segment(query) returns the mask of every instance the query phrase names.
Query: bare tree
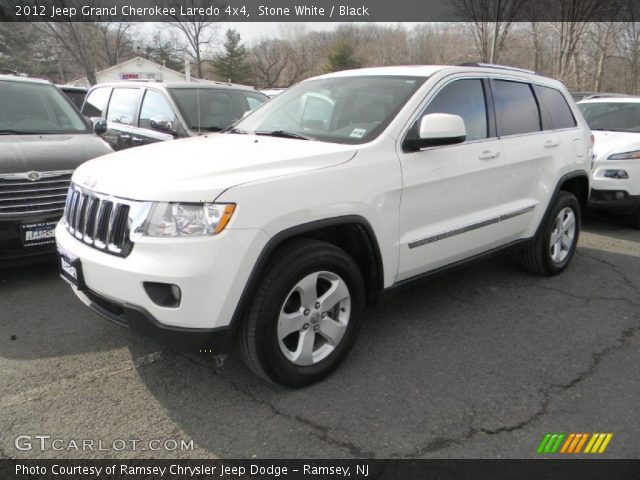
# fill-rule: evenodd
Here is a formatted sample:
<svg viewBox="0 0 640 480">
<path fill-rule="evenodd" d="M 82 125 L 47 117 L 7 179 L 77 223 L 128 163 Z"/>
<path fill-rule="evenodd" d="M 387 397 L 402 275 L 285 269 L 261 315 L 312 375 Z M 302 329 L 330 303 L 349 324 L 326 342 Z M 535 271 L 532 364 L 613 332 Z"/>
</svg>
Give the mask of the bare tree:
<svg viewBox="0 0 640 480">
<path fill-rule="evenodd" d="M 455 9 L 463 18 L 471 23 L 471 30 L 482 61 L 492 63 L 496 63 L 503 48 L 513 22 L 519 17 L 526 0 L 453 0 L 452 3 Z"/>
<path fill-rule="evenodd" d="M 35 28 L 54 42 L 60 45 L 64 51 L 68 55 L 81 67 L 85 74 L 89 83 L 93 85 L 97 83 L 96 72 L 102 66 L 98 49 L 97 50 L 95 39 L 98 37 L 99 31 L 96 23 L 86 22 L 45 22 L 43 23 L 34 23 Z"/>
<path fill-rule="evenodd" d="M 100 38 L 103 56 L 107 65 L 112 66 L 119 64 L 122 60 L 133 53 L 134 36 L 133 31 L 135 28 L 135 24 L 130 22 L 101 22 L 96 25 L 101 34 Z"/>
<path fill-rule="evenodd" d="M 182 32 L 187 42 L 184 51 L 185 54 L 193 60 L 196 66 L 197 74 L 198 78 L 203 78 L 203 67 L 204 61 L 213 59 L 213 54 L 207 55 L 205 49 L 211 50 L 216 42 L 218 27 L 219 26 L 215 23 L 221 19 L 212 14 L 208 14 L 206 10 L 199 9 L 207 6 L 200 0 L 184 0 L 179 2 L 173 2 L 178 8 L 191 9 L 195 12 L 193 15 L 178 15 L 174 16 L 175 22 L 170 23 L 171 26 Z M 222 10 L 224 8 L 221 3 L 216 5 Z M 207 56 L 210 58 L 203 58 Z"/>
<path fill-rule="evenodd" d="M 619 34 L 616 39 L 617 49 L 626 66 L 625 73 L 625 89 L 627 93 L 634 94 L 638 94 L 639 90 L 638 82 L 640 75 L 640 22 L 635 21 L 639 19 L 640 13 L 636 4 L 630 2 L 624 7 L 627 18 L 631 21 L 621 23 Z"/>
<path fill-rule="evenodd" d="M 252 64 L 257 86 L 270 87 L 279 86 L 282 73 L 287 65 L 287 57 L 286 53 L 288 49 L 286 42 L 278 39 L 263 39 L 253 46 L 250 52 L 250 60 Z"/>
</svg>

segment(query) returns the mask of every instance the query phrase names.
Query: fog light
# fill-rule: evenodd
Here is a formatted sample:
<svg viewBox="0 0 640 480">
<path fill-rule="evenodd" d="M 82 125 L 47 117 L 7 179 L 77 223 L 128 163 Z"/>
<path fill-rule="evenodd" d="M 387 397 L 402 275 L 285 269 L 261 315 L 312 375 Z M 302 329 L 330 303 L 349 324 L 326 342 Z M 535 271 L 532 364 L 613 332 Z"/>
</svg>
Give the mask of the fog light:
<svg viewBox="0 0 640 480">
<path fill-rule="evenodd" d="M 145 290 L 149 297 L 156 305 L 171 308 L 176 308 L 180 305 L 181 299 L 181 290 L 177 285 L 151 282 L 144 282 L 143 285 Z"/>
<path fill-rule="evenodd" d="M 620 179 L 627 179 L 629 178 L 628 173 L 624 170 L 606 170 L 604 174 L 605 178 Z"/>
<path fill-rule="evenodd" d="M 617 192 L 615 193 L 615 197 L 617 200 L 621 200 L 624 199 L 625 195 L 625 193 L 623 192 Z"/>
</svg>

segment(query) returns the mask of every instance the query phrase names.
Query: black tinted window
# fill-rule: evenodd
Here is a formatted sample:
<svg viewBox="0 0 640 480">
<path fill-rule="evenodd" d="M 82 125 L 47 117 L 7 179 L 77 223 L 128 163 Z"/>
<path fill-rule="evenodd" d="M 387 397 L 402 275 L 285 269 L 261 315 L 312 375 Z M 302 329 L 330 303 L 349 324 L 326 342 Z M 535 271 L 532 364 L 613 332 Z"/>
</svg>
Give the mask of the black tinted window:
<svg viewBox="0 0 640 480">
<path fill-rule="evenodd" d="M 140 91 L 139 89 L 123 88 L 117 88 L 113 90 L 109 104 L 107 119 L 109 121 L 129 125 L 133 124 L 136 109 Z"/>
<path fill-rule="evenodd" d="M 494 86 L 493 93 L 498 132 L 500 136 L 519 134 L 540 131 L 540 116 L 535 98 L 529 84 L 510 81 L 495 80 L 493 83 Z"/>
<path fill-rule="evenodd" d="M 82 108 L 82 113 L 87 117 L 104 117 L 105 112 L 108 99 L 109 98 L 110 88 L 104 87 L 92 90 L 90 94 L 88 95 Z"/>
<path fill-rule="evenodd" d="M 443 113 L 457 115 L 463 118 L 465 124 L 467 140 L 474 140 L 487 138 L 487 116 L 484 92 L 482 81 L 478 79 L 467 79 L 455 81 L 444 87 L 429 104 L 423 115 L 437 113 Z M 417 135 L 420 119 L 412 129 L 412 133 Z"/>
<path fill-rule="evenodd" d="M 571 110 L 564 96 L 558 91 L 552 88 L 540 86 L 534 86 L 540 104 L 540 108 L 542 116 L 543 126 L 544 130 L 556 129 L 571 128 L 577 125 Z"/>
<path fill-rule="evenodd" d="M 254 108 L 250 106 L 249 97 L 253 102 L 267 101 L 266 97 L 252 92 L 247 95 L 242 91 L 226 89 L 197 88 L 177 88 L 171 90 L 171 94 L 191 130 L 196 131 L 200 130 L 219 131 L 224 129 L 240 119 L 246 111 Z"/>
</svg>

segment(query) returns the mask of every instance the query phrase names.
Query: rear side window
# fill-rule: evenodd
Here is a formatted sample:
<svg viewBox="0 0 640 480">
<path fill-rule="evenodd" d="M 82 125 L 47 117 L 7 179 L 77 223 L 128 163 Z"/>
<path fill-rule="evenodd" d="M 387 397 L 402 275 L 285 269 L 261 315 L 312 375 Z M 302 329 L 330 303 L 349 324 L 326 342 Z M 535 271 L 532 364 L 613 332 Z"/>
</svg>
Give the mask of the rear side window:
<svg viewBox="0 0 640 480">
<path fill-rule="evenodd" d="M 536 100 L 530 85 L 526 83 L 498 80 L 493 80 L 493 95 L 496 114 L 497 127 L 499 136 L 503 136 L 536 132 L 541 130 L 540 116 Z"/>
<path fill-rule="evenodd" d="M 139 96 L 140 90 L 138 89 L 124 88 L 117 88 L 113 90 L 109 104 L 107 119 L 109 121 L 129 125 L 133 124 Z"/>
<path fill-rule="evenodd" d="M 82 113 L 87 117 L 104 117 L 109 96 L 110 88 L 106 87 L 96 88 L 88 95 L 82 108 Z"/>
<path fill-rule="evenodd" d="M 555 89 L 537 85 L 534 87 L 539 101 L 542 120 L 544 130 L 550 130 L 572 128 L 576 126 L 577 124 L 572 112 L 563 94 Z"/>
</svg>

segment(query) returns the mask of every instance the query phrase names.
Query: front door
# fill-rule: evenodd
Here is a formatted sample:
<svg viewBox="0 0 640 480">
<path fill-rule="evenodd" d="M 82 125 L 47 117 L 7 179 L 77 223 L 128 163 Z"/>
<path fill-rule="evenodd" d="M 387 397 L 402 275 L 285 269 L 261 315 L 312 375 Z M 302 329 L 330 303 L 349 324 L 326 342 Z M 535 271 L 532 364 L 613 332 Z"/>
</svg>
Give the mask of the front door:
<svg viewBox="0 0 640 480">
<path fill-rule="evenodd" d="M 406 136 L 417 135 L 419 122 L 426 113 L 445 113 L 459 115 L 464 119 L 466 130 L 466 141 L 460 144 L 426 148 L 416 152 L 400 152 L 403 182 L 400 218 L 400 260 L 397 281 L 403 280 L 491 249 L 499 244 L 500 191 L 503 171 L 504 157 L 500 141 L 495 135 L 485 91 L 488 87 L 487 82 L 479 78 L 453 79 L 443 85 L 416 120 Z"/>
</svg>

